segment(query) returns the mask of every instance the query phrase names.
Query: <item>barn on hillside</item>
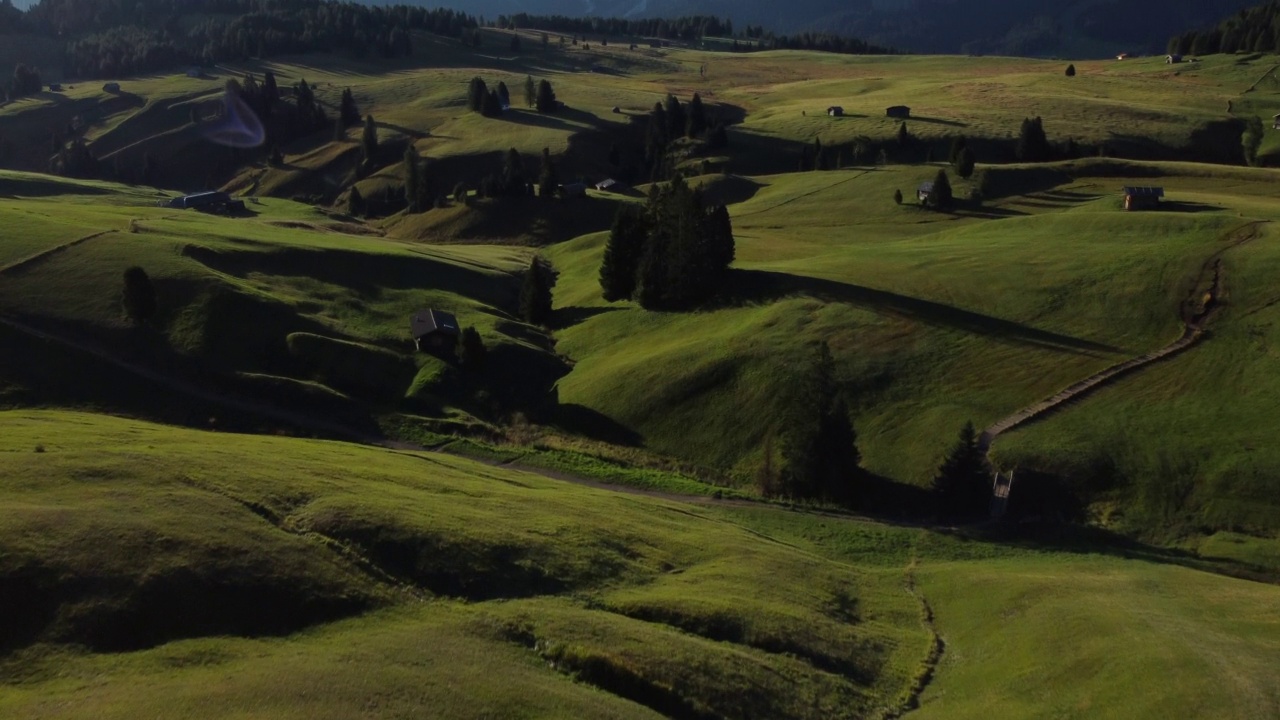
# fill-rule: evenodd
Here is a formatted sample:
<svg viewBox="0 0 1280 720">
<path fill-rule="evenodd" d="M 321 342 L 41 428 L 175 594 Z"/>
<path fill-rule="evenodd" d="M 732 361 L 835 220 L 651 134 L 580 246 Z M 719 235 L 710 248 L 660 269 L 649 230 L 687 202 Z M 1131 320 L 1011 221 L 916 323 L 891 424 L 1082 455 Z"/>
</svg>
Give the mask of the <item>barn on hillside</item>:
<svg viewBox="0 0 1280 720">
<path fill-rule="evenodd" d="M 917 191 L 917 199 L 920 204 L 924 205 L 928 203 L 933 193 L 934 187 L 934 183 L 930 181 L 920 184 Z"/>
<path fill-rule="evenodd" d="M 420 351 L 429 352 L 436 355 L 448 357 L 454 355 L 460 332 L 456 317 L 451 313 L 433 309 L 425 309 L 413 314 L 410 319 L 410 327 L 415 346 Z"/>
<path fill-rule="evenodd" d="M 906 119 L 910 117 L 910 107 L 902 105 L 897 106 L 891 106 L 886 109 L 886 116 L 891 118 Z"/>
<path fill-rule="evenodd" d="M 842 117 L 844 113 L 844 109 L 840 106 L 832 106 L 827 109 L 827 114 L 832 117 Z"/>
<path fill-rule="evenodd" d="M 1124 208 L 1128 211 L 1154 209 L 1159 209 L 1160 200 L 1164 195 L 1164 189 L 1160 187 L 1143 187 L 1127 186 L 1123 188 L 1124 200 Z"/>
</svg>

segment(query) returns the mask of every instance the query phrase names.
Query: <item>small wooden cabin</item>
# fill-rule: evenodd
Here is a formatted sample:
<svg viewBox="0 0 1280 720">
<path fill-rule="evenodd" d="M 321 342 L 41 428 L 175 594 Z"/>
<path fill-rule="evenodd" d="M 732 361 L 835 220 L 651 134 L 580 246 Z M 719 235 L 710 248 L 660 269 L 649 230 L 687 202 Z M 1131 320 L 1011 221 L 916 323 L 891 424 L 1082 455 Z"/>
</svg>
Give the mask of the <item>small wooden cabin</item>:
<svg viewBox="0 0 1280 720">
<path fill-rule="evenodd" d="M 580 198 L 587 197 L 587 186 L 583 183 L 567 183 L 560 185 L 557 189 L 557 196 L 564 198 Z"/>
<path fill-rule="evenodd" d="M 410 321 L 411 334 L 417 350 L 444 356 L 453 356 L 461 332 L 455 316 L 451 313 L 433 309 L 424 309 L 411 316 Z"/>
<path fill-rule="evenodd" d="M 1126 211 L 1158 209 L 1160 200 L 1164 195 L 1163 187 L 1141 187 L 1127 186 L 1123 188 L 1124 198 L 1124 207 Z"/>
<path fill-rule="evenodd" d="M 934 189 L 934 185 L 932 181 L 922 183 L 917 190 L 917 199 L 919 203 L 923 205 L 928 203 Z"/>
<path fill-rule="evenodd" d="M 120 86 L 118 82 L 109 82 L 104 84 L 102 90 L 108 93 L 120 93 Z"/>
<path fill-rule="evenodd" d="M 1183 62 L 1183 56 L 1179 54 L 1171 54 L 1167 55 L 1165 60 L 1166 64 L 1177 64 Z"/>
<path fill-rule="evenodd" d="M 1273 116 L 1273 129 L 1280 129 L 1280 114 L 1278 114 Z"/>
<path fill-rule="evenodd" d="M 891 118 L 904 119 L 908 119 L 910 116 L 910 108 L 907 106 L 899 105 L 886 108 L 886 116 Z"/>
<path fill-rule="evenodd" d="M 827 109 L 827 114 L 832 117 L 842 117 L 844 113 L 843 107 L 839 106 L 832 106 Z"/>
</svg>

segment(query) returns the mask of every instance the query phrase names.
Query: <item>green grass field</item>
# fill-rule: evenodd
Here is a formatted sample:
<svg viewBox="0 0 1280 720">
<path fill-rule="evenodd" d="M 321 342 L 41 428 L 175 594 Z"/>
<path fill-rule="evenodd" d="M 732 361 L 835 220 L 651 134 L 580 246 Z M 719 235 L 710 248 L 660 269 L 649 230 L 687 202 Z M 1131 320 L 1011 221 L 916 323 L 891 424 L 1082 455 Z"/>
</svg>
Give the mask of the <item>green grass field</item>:
<svg viewBox="0 0 1280 720">
<path fill-rule="evenodd" d="M 389 451 L 336 443 L 181 430 L 105 416 L 59 412 L 4 412 L 0 479 L 8 508 L 0 528 L 0 578 L 8 605 L 0 712 L 21 717 L 135 717 L 141 714 L 225 717 L 408 717 L 427 712 L 444 717 L 648 717 L 677 714 L 724 717 L 876 717 L 901 703 L 928 656 L 933 631 L 923 624 L 920 601 L 903 588 L 909 577 L 932 608 L 946 650 L 919 712 L 954 717 L 1000 707 L 1034 716 L 1107 713 L 1121 703 L 1131 717 L 1162 717 L 1174 707 L 1212 709 L 1221 717 L 1266 717 L 1280 701 L 1270 668 L 1280 656 L 1280 630 L 1266 611 L 1277 601 L 1277 589 L 1174 566 L 955 538 L 925 530 L 776 510 L 689 505 L 598 490 L 446 456 Z"/>
<path fill-rule="evenodd" d="M 1050 138 L 1142 157 L 1239 153 L 1238 120 L 1280 112 L 1274 57 L 1240 55 L 1165 67 L 1158 58 L 1080 63 L 1070 79 L 1059 62 L 1007 58 L 857 57 L 791 52 L 732 55 L 682 49 L 541 49 L 533 33 L 516 54 L 495 30 L 478 50 L 422 35 L 411 58 L 389 63 L 312 56 L 217 69 L 201 79 L 164 75 L 122 79 L 119 96 L 86 82 L 0 107 L 13 170 L 0 170 L 0 617 L 0 715 L 19 717 L 888 717 L 919 704 L 910 717 L 1273 717 L 1280 713 L 1280 627 L 1273 618 L 1280 547 L 1277 353 L 1277 170 L 1200 163 L 1096 158 L 1037 165 L 1001 164 L 1023 117 L 1041 115 Z M 563 181 L 615 175 L 608 148 L 635 142 L 647 110 L 670 93 L 701 96 L 735 122 L 728 147 L 694 183 L 731 211 L 737 254 L 723 297 L 691 313 L 659 313 L 601 299 L 597 271 L 616 206 L 640 197 L 591 191 L 586 199 L 500 198 L 369 219 L 346 215 L 347 186 L 373 199 L 402 194 L 400 154 L 412 142 L 444 191 L 500 170 L 505 149 L 517 147 L 534 175 L 543 147 L 557 156 Z M 822 342 L 830 344 L 872 490 L 921 505 L 878 509 L 918 519 L 935 468 L 966 420 L 984 427 L 1103 369 L 1175 341 L 1217 273 L 1217 294 L 1204 341 L 995 440 L 990 459 L 1031 482 L 1058 481 L 1085 502 L 1089 529 L 1007 531 L 1042 541 L 754 503 L 754 476 Z M 281 167 L 211 150 L 191 120 L 192 107 L 208 109 L 227 78 L 271 68 L 285 87 L 304 77 L 332 107 L 346 86 L 378 123 L 383 158 L 361 171 L 358 130 L 290 143 Z M 223 217 L 157 207 L 173 190 L 46 176 L 49 128 L 76 122 L 102 158 L 125 169 L 158 154 L 161 186 L 189 190 L 215 181 L 249 201 L 242 217 Z M 489 356 L 479 371 L 413 351 L 407 318 L 426 306 L 450 311 L 481 334 Z M 864 157 L 829 172 L 793 172 L 802 146 L 889 142 L 898 129 L 883 107 L 910 104 L 913 142 L 879 165 Z M 971 180 L 952 179 L 960 202 L 950 213 L 918 208 L 914 189 L 944 165 L 932 162 L 958 134 L 971 138 L 982 162 Z M 520 320 L 521 276 L 537 252 L 556 272 L 554 315 L 545 329 Z M 144 266 L 157 288 L 158 315 L 141 327 L 122 317 L 121 276 L 129 265 Z M 465 85 L 474 75 L 508 84 L 517 109 L 496 120 L 465 111 Z M 524 76 L 551 79 L 567 110 L 551 117 L 522 108 Z M 1123 213 L 1118 189 L 1127 184 L 1164 186 L 1163 212 Z M 311 437 L 383 442 L 396 450 Z M 1280 141 L 1268 130 L 1264 161 Z"/>
</svg>

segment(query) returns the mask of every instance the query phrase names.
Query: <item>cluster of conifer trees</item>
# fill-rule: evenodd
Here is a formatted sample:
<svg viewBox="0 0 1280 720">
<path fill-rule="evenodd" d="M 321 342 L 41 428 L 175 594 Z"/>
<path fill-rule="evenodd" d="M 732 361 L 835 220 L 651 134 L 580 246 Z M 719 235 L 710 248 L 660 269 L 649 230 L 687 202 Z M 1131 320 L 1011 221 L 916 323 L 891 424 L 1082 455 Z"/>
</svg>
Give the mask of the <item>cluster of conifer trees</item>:
<svg viewBox="0 0 1280 720">
<path fill-rule="evenodd" d="M 1184 55 L 1206 55 L 1218 53 L 1252 52 L 1265 53 L 1280 53 L 1280 0 L 1271 0 L 1263 4 L 1240 10 L 1213 27 L 1204 30 L 1192 31 L 1171 38 L 1168 44 L 1168 53 Z"/>
<path fill-rule="evenodd" d="M 735 246 L 729 213 L 723 205 L 706 208 L 702 193 L 691 188 L 678 176 L 664 188 L 655 188 L 644 208 L 628 204 L 619 207 L 600 269 L 600 282 L 604 298 L 611 301 L 634 299 L 644 308 L 672 310 L 688 308 L 710 299 L 722 286 L 735 253 Z"/>
<path fill-rule="evenodd" d="M 727 145 L 727 132 L 723 123 L 712 123 L 699 94 L 695 93 L 687 104 L 683 104 L 673 95 L 668 95 L 664 103 L 656 103 L 649 114 L 645 137 L 645 164 L 651 177 L 663 176 L 663 164 L 667 157 L 669 148 L 673 142 L 681 138 L 705 138 L 708 149 L 717 149 Z"/>
<path fill-rule="evenodd" d="M 13 99 L 37 93 L 42 89 L 43 83 L 38 69 L 29 67 L 25 64 L 19 63 L 15 68 L 5 90 L 8 97 Z"/>
<path fill-rule="evenodd" d="M 511 104 L 510 91 L 502 80 L 496 88 L 490 89 L 483 79 L 477 76 L 470 81 L 468 89 L 467 102 L 468 109 L 473 112 L 477 112 L 487 117 L 499 117 Z M 542 113 L 554 113 L 558 108 L 554 91 L 549 81 L 543 79 L 536 84 L 531 76 L 526 76 L 524 91 L 526 105 Z"/>
</svg>

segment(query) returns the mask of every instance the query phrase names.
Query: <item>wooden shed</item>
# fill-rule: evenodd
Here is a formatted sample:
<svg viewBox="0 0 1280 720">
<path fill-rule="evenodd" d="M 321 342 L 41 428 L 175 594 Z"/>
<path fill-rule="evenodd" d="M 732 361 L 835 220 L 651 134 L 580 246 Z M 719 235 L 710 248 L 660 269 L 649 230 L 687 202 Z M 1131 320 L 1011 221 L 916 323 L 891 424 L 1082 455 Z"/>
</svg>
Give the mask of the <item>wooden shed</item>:
<svg viewBox="0 0 1280 720">
<path fill-rule="evenodd" d="M 929 200 L 932 195 L 934 188 L 933 182 L 924 182 L 917 188 L 917 199 L 919 203 L 923 205 L 928 204 Z"/>
<path fill-rule="evenodd" d="M 1123 188 L 1124 198 L 1124 208 L 1128 211 L 1150 209 L 1158 209 L 1160 200 L 1164 195 L 1164 189 L 1160 187 L 1147 187 L 1127 186 Z"/>
<path fill-rule="evenodd" d="M 842 117 L 844 114 L 844 109 L 840 106 L 832 106 L 827 109 L 827 114 L 832 117 Z"/>
<path fill-rule="evenodd" d="M 910 117 L 910 108 L 907 106 L 899 105 L 886 108 L 886 116 L 891 118 L 906 119 Z"/>
<path fill-rule="evenodd" d="M 418 350 L 451 357 L 454 353 L 461 332 L 454 314 L 434 309 L 424 309 L 412 315 L 410 319 L 411 334 Z"/>
</svg>

